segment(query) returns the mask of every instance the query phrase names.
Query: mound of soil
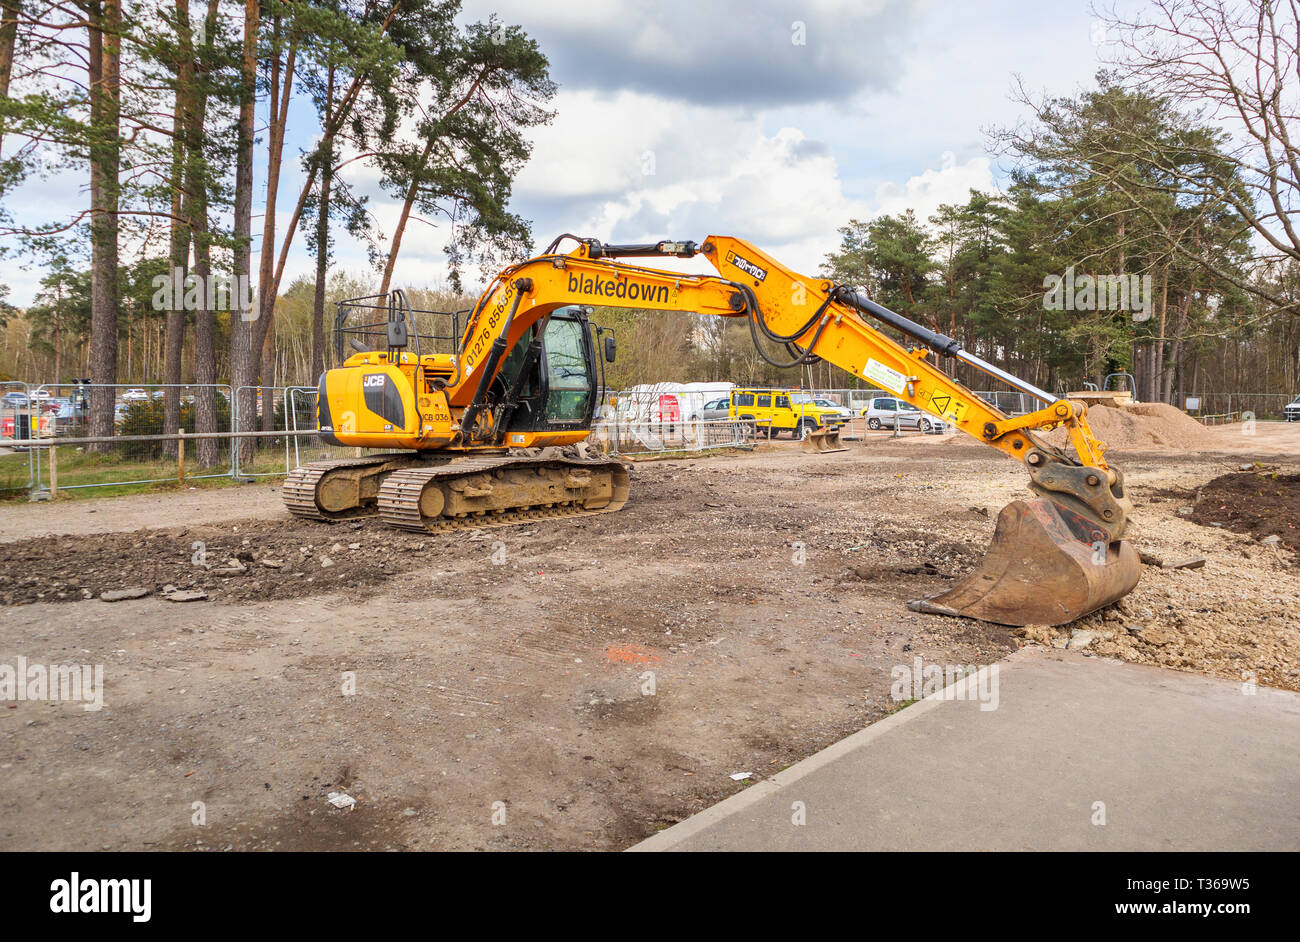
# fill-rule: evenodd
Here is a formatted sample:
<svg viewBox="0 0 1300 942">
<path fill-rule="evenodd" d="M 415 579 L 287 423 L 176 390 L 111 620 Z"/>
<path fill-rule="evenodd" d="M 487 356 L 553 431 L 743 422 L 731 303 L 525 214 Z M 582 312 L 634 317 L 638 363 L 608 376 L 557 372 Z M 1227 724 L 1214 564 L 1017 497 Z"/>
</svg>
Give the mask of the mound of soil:
<svg viewBox="0 0 1300 942">
<path fill-rule="evenodd" d="M 1214 435 L 1197 421 L 1174 406 L 1162 403 L 1144 403 L 1125 407 L 1093 406 L 1088 409 L 1087 418 L 1091 432 L 1112 448 L 1129 449 L 1155 447 L 1196 450 L 1216 447 L 1217 440 Z M 1064 445 L 1067 439 L 1064 429 L 1056 429 L 1046 437 L 1054 444 Z"/>
<path fill-rule="evenodd" d="M 1187 519 L 1205 526 L 1219 524 L 1228 529 L 1262 539 L 1270 535 L 1280 536 L 1283 545 L 1300 553 L 1300 474 L 1243 472 L 1223 475 L 1212 480 L 1199 489 L 1193 512 Z"/>
</svg>

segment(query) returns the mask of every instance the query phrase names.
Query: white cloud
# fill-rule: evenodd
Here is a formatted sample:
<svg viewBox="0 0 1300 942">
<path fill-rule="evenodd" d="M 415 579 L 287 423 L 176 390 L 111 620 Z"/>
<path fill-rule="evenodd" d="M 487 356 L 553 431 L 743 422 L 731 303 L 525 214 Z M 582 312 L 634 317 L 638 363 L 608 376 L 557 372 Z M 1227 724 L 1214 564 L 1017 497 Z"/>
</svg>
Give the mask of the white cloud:
<svg viewBox="0 0 1300 942">
<path fill-rule="evenodd" d="M 922 223 L 943 204 L 965 204 L 972 189 L 995 193 L 998 189 L 992 173 L 989 159 L 984 157 L 973 158 L 961 165 L 946 157 L 940 169 L 929 168 L 900 184 L 889 182 L 878 185 L 873 203 L 873 215 L 896 215 L 911 208 Z"/>
<path fill-rule="evenodd" d="M 576 91 L 562 95 L 557 122 L 539 134 L 532 161 L 519 178 L 515 189 L 518 210 L 534 219 L 538 244 L 544 245 L 552 235 L 565 230 L 610 241 L 633 242 L 670 237 L 702 241 L 707 234 L 734 234 L 776 251 L 834 232 L 852 208 L 842 191 L 835 159 L 829 149 L 792 126 L 765 135 L 759 119 L 726 109 L 684 106 L 639 93 L 623 92 L 611 97 Z M 799 264 L 820 259 L 804 251 Z"/>
</svg>

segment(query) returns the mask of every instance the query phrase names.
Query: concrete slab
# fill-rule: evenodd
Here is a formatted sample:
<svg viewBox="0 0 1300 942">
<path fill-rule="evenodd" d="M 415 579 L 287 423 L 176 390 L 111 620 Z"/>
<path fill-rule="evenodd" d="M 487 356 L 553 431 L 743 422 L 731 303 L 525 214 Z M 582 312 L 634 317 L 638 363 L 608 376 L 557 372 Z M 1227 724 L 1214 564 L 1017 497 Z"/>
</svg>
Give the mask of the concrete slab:
<svg viewBox="0 0 1300 942">
<path fill-rule="evenodd" d="M 1278 850 L 1300 850 L 1300 695 L 1197 675 L 1038 648 L 1027 648 L 980 672 L 985 685 L 996 666 L 996 709 L 973 699 L 929 697 L 635 846 L 630 850 Z"/>
</svg>

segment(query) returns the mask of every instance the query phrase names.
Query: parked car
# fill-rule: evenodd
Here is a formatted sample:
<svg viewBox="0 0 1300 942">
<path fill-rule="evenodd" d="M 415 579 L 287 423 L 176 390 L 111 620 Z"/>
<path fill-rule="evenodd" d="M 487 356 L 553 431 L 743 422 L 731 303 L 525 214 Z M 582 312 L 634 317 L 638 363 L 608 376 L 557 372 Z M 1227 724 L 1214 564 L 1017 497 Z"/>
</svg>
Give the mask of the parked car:
<svg viewBox="0 0 1300 942">
<path fill-rule="evenodd" d="M 728 414 L 730 418 L 747 423 L 760 434 L 774 438 L 786 430 L 799 438 L 808 431 L 821 427 L 837 428 L 852 419 L 850 413 L 837 407 L 827 408 L 816 404 L 811 395 L 794 390 L 766 390 L 736 389 L 731 392 Z"/>
<path fill-rule="evenodd" d="M 26 408 L 28 405 L 28 398 L 26 394 L 18 391 L 10 391 L 0 398 L 0 408 L 7 409 L 15 409 Z"/>
<path fill-rule="evenodd" d="M 80 402 L 65 398 L 52 398 L 42 404 L 39 422 L 42 436 L 56 436 L 76 435 L 82 433 L 88 425 L 88 418 L 84 401 Z"/>
<path fill-rule="evenodd" d="M 866 418 L 868 429 L 877 430 L 884 428 L 917 429 L 927 433 L 937 433 L 945 431 L 948 426 L 941 420 L 925 414 L 915 406 L 905 401 L 892 397 L 878 397 L 869 401 L 868 406 L 861 411 L 861 415 Z"/>
<path fill-rule="evenodd" d="M 1300 421 L 1300 397 L 1298 397 L 1284 407 L 1284 414 L 1286 422 Z"/>
<path fill-rule="evenodd" d="M 730 401 L 728 397 L 723 397 L 705 403 L 696 415 L 696 419 L 703 422 L 725 421 L 729 419 Z"/>
<path fill-rule="evenodd" d="M 132 388 L 126 390 L 121 397 L 122 401 L 126 402 L 139 401 L 147 401 L 149 396 L 146 390 L 139 388 Z"/>
</svg>

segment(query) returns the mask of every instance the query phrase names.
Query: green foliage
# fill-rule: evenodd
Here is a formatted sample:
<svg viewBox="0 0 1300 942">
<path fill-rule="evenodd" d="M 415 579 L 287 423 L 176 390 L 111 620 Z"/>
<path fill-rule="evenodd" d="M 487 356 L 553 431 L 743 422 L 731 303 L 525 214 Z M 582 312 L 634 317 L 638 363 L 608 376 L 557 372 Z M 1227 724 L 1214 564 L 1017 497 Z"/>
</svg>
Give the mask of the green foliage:
<svg viewBox="0 0 1300 942">
<path fill-rule="evenodd" d="M 156 435 L 175 430 L 164 430 L 164 400 L 160 397 L 128 403 L 121 421 L 117 428 L 117 434 L 123 436 Z M 125 442 L 115 447 L 126 459 L 161 459 L 173 443 L 162 441 L 148 442 Z M 216 430 L 230 430 L 230 402 L 223 393 L 217 393 L 216 398 Z M 193 401 L 181 401 L 181 426 L 188 433 L 195 432 L 195 407 Z"/>
<path fill-rule="evenodd" d="M 525 256 L 532 240 L 529 224 L 508 209 L 512 181 L 531 153 L 525 131 L 550 121 L 553 114 L 544 107 L 556 91 L 544 53 L 520 27 L 501 23 L 494 16 L 485 23 L 473 23 L 459 30 L 437 31 L 422 40 L 404 29 L 394 35 L 416 49 L 410 63 L 421 70 L 419 80 L 434 95 L 432 105 L 422 105 L 417 113 L 407 102 L 401 113 L 416 124 L 414 139 L 396 138 L 384 144 L 377 157 L 384 190 L 400 201 L 410 200 L 421 219 L 450 233 L 443 247 L 449 260 L 451 288 L 460 292 L 462 271 L 468 264 L 490 269 Z"/>
<path fill-rule="evenodd" d="M 898 216 L 880 216 L 868 223 L 854 220 L 840 230 L 842 240 L 840 250 L 827 256 L 826 273 L 836 280 L 866 287 L 882 304 L 912 318 L 918 304 L 925 296 L 929 277 L 936 267 L 933 258 L 936 243 L 911 210 Z"/>
</svg>

